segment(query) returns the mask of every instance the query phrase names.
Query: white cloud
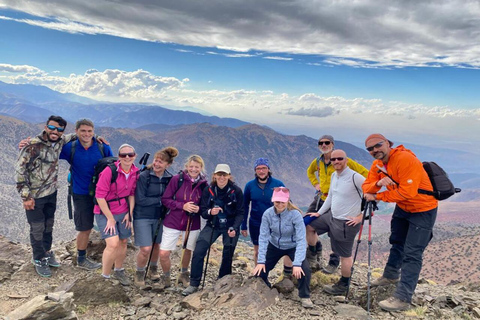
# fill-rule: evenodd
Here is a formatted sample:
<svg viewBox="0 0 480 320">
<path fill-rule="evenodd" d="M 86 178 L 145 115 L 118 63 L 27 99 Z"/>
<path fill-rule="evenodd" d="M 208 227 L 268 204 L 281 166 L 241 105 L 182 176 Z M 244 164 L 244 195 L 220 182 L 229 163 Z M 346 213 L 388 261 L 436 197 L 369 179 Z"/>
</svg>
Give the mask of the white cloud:
<svg viewBox="0 0 480 320">
<path fill-rule="evenodd" d="M 184 45 L 233 50 L 244 54 L 231 57 L 251 57 L 250 50 L 271 53 L 311 54 L 326 58 L 328 64 L 339 64 L 365 68 L 380 68 L 414 66 L 452 66 L 460 68 L 480 68 L 480 26 L 478 19 L 480 8 L 477 1 L 451 0 L 428 1 L 380 0 L 350 1 L 325 1 L 299 0 L 290 2 L 271 0 L 156 1 L 152 0 L 137 1 L 119 0 L 113 2 L 106 0 L 89 1 L 69 0 L 0 0 L 4 8 L 21 11 L 33 15 L 28 20 L 9 17 L 0 17 L 45 28 L 74 33 L 101 34 L 151 41 L 175 43 Z"/>
<path fill-rule="evenodd" d="M 0 64 L 0 72 L 16 73 L 33 74 L 40 75 L 45 73 L 41 70 L 35 67 L 27 65 L 18 65 L 4 64 Z"/>
<path fill-rule="evenodd" d="M 263 59 L 277 60 L 286 61 L 290 61 L 294 59 L 292 58 L 276 56 L 266 56 L 262 58 L 265 58 Z"/>
</svg>

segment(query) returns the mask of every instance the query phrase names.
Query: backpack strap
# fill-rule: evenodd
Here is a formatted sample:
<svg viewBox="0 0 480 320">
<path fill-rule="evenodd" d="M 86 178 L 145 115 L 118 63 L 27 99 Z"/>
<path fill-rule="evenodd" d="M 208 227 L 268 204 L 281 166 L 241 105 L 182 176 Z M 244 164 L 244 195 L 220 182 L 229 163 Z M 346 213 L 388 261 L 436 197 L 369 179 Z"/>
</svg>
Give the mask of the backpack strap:
<svg viewBox="0 0 480 320">
<path fill-rule="evenodd" d="M 355 183 L 354 177 L 356 176 L 354 175 L 358 173 L 354 172 L 354 174 L 352 176 L 352 181 L 355 188 L 360 198 L 363 198 Z"/>
</svg>

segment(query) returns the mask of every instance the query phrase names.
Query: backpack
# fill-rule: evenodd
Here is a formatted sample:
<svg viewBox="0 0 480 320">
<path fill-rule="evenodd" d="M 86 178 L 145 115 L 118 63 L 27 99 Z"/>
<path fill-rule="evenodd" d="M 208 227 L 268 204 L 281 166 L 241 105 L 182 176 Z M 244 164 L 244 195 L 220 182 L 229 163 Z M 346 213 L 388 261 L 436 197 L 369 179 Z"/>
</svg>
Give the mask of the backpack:
<svg viewBox="0 0 480 320">
<path fill-rule="evenodd" d="M 116 157 L 106 157 L 99 159 L 94 169 L 94 174 L 92 178 L 92 180 L 89 187 L 89 195 L 93 197 L 94 197 L 94 201 L 96 205 L 97 203 L 95 199 L 95 195 L 96 185 L 97 185 L 100 173 L 107 167 L 109 167 L 112 173 L 111 182 L 110 181 L 111 184 L 115 182 L 118 176 L 117 167 L 116 169 L 115 162 L 119 159 Z"/>
<path fill-rule="evenodd" d="M 462 192 L 460 188 L 455 188 L 448 175 L 439 165 L 434 162 L 423 162 L 423 166 L 428 175 L 433 187 L 433 191 L 431 191 L 420 189 L 419 188 L 418 193 L 423 194 L 434 196 L 438 200 L 444 200 L 450 197 L 456 193 Z"/>
<path fill-rule="evenodd" d="M 68 209 L 69 219 L 73 219 L 73 210 L 72 206 L 73 190 L 73 185 L 72 168 L 74 157 L 76 151 L 76 147 L 78 143 L 78 140 L 74 140 L 71 144 L 71 149 L 70 164 L 69 172 L 67 180 L 68 180 L 68 188 L 67 205 Z M 102 143 L 97 143 L 98 148 L 101 154 L 102 158 L 105 157 L 104 150 L 104 144 Z"/>
</svg>

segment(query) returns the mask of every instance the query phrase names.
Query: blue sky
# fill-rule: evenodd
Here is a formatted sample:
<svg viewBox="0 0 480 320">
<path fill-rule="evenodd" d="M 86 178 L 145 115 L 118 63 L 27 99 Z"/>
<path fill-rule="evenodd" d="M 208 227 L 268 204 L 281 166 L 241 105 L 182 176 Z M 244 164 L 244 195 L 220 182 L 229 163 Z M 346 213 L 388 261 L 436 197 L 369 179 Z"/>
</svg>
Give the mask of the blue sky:
<svg viewBox="0 0 480 320">
<path fill-rule="evenodd" d="M 46 1 L 0 0 L 0 80 L 12 83 L 29 83 L 43 85 L 62 92 L 70 92 L 99 100 L 150 102 L 177 107 L 193 107 L 211 114 L 233 117 L 270 126 L 285 133 L 304 134 L 315 137 L 324 133 L 331 133 L 340 139 L 358 144 L 372 131 L 380 131 L 398 141 L 437 146 L 460 141 L 459 147 L 470 146 L 478 151 L 480 110 L 479 106 L 480 60 L 480 8 L 477 2 L 450 0 L 417 4 L 400 1 L 288 1 L 180 1 L 159 3 L 153 0 L 135 1 L 106 1 L 50 0 Z"/>
</svg>

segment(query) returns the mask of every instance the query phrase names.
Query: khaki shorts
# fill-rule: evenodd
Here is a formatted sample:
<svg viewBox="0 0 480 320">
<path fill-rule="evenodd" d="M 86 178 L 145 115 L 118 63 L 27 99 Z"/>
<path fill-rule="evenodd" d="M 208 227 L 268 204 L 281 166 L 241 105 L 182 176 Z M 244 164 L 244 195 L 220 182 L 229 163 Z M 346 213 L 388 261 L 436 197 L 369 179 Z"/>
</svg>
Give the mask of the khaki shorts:
<svg viewBox="0 0 480 320">
<path fill-rule="evenodd" d="M 164 250 L 172 251 L 176 249 L 177 243 L 181 234 L 182 237 L 182 244 L 185 236 L 186 231 L 178 230 L 174 229 L 163 226 L 163 230 L 161 244 L 159 249 Z M 191 230 L 189 234 L 187 245 L 187 249 L 193 251 L 195 248 L 196 242 L 200 232 L 200 230 Z"/>
</svg>

